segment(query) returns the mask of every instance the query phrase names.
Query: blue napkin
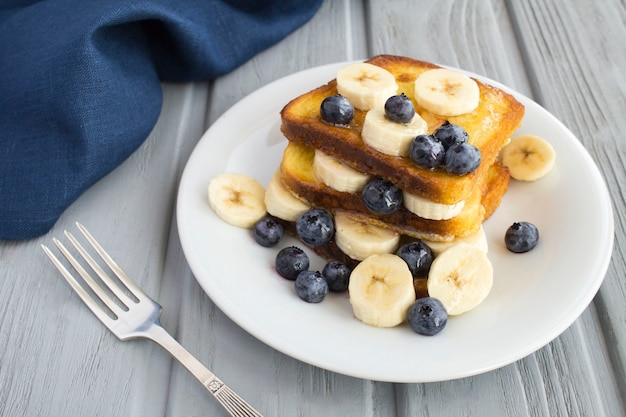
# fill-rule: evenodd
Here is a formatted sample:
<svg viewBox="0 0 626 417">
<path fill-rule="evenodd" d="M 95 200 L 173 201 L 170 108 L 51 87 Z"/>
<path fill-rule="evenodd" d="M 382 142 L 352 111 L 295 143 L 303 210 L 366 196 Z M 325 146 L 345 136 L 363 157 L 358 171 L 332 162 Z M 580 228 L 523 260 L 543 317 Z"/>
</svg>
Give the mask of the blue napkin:
<svg viewBox="0 0 626 417">
<path fill-rule="evenodd" d="M 177 82 L 212 79 L 226 73 L 280 40 L 310 19 L 320 6 L 321 1 L 280 0 L 4 0 L 0 6 L 0 239 L 11 240 L 32 238 L 48 231 L 64 210 L 90 186 L 125 160 L 147 137 L 156 123 L 162 104 L 161 81 Z"/>
</svg>

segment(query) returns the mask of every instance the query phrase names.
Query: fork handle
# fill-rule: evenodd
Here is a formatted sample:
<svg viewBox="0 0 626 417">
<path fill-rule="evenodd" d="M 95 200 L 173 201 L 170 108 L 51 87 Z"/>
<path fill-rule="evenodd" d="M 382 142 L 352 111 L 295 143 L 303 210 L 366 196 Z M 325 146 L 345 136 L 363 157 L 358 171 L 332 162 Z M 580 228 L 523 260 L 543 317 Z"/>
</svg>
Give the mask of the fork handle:
<svg viewBox="0 0 626 417">
<path fill-rule="evenodd" d="M 184 366 L 213 396 L 232 417 L 264 417 L 209 370 L 190 353 L 159 324 L 154 324 L 142 335 L 158 344 L 166 350 Z"/>
</svg>

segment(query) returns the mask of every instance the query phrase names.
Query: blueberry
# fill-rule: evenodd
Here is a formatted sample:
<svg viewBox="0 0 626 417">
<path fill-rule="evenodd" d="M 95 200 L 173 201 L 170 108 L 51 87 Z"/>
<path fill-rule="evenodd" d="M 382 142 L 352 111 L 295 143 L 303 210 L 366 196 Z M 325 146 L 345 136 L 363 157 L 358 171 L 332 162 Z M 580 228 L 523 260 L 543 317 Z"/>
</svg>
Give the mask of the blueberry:
<svg viewBox="0 0 626 417">
<path fill-rule="evenodd" d="M 408 314 L 408 320 L 411 327 L 418 334 L 429 336 L 435 335 L 446 327 L 448 316 L 446 310 L 442 303 L 438 299 L 431 297 L 425 297 L 417 300 L 410 308 Z"/>
<path fill-rule="evenodd" d="M 333 218 L 331 214 L 325 210 L 315 208 L 309 210 L 301 215 L 296 221 L 296 231 L 298 236 L 306 243 L 313 246 L 321 245 L 329 242 L 334 235 L 335 230 Z"/>
<path fill-rule="evenodd" d="M 309 259 L 306 253 L 301 249 L 295 246 L 294 246 L 284 248 L 278 252 L 275 261 L 275 266 L 278 273 L 283 277 L 290 280 L 295 280 L 300 272 L 308 270 L 309 266 Z"/>
<path fill-rule="evenodd" d="M 354 108 L 347 98 L 339 94 L 325 98 L 321 103 L 320 110 L 321 117 L 324 122 L 334 125 L 348 125 L 354 116 Z"/>
<path fill-rule="evenodd" d="M 467 143 L 469 135 L 466 130 L 462 127 L 458 125 L 453 124 L 447 121 L 438 128 L 433 132 L 433 136 L 442 143 L 445 149 L 447 149 L 454 144 L 459 143 Z"/>
<path fill-rule="evenodd" d="M 318 303 L 324 300 L 329 291 L 329 288 L 327 282 L 319 271 L 302 271 L 297 277 L 295 281 L 295 290 L 298 296 L 303 300 L 310 303 Z"/>
<path fill-rule="evenodd" d="M 347 266 L 344 262 L 338 260 L 334 260 L 327 263 L 322 270 L 322 274 L 326 280 L 330 291 L 337 292 L 341 292 L 348 289 L 349 280 L 351 272 L 351 268 Z"/>
<path fill-rule="evenodd" d="M 415 115 L 415 109 L 411 100 L 403 93 L 400 95 L 396 95 L 392 96 L 386 101 L 384 106 L 386 118 L 391 121 L 397 123 L 409 123 Z"/>
<path fill-rule="evenodd" d="M 451 146 L 446 150 L 444 162 L 445 168 L 448 173 L 459 175 L 464 175 L 472 172 L 476 170 L 480 164 L 481 160 L 481 152 L 474 146 L 467 143 L 458 143 Z"/>
<path fill-rule="evenodd" d="M 378 214 L 390 214 L 402 207 L 403 197 L 402 191 L 396 187 L 390 182 L 381 178 L 377 178 L 365 185 L 362 191 L 362 199 L 367 208 L 371 211 Z"/>
<path fill-rule="evenodd" d="M 274 218 L 270 216 L 266 216 L 258 221 L 253 228 L 253 235 L 256 242 L 261 245 L 267 247 L 271 247 L 276 245 L 282 237 L 284 232 L 283 226 Z"/>
<path fill-rule="evenodd" d="M 531 250 L 537 245 L 539 237 L 538 229 L 534 224 L 527 222 L 514 222 L 507 230 L 505 234 L 505 243 L 507 248 L 511 251 L 517 253 L 523 253 Z"/>
<path fill-rule="evenodd" d="M 419 135 L 410 143 L 410 157 L 416 165 L 423 168 L 432 169 L 437 168 L 444 162 L 445 152 L 443 144 L 437 140 L 433 135 Z"/>
<path fill-rule="evenodd" d="M 396 254 L 406 262 L 414 278 L 427 276 L 434 258 L 432 251 L 427 245 L 420 241 L 413 241 L 402 246 L 397 250 Z"/>
</svg>

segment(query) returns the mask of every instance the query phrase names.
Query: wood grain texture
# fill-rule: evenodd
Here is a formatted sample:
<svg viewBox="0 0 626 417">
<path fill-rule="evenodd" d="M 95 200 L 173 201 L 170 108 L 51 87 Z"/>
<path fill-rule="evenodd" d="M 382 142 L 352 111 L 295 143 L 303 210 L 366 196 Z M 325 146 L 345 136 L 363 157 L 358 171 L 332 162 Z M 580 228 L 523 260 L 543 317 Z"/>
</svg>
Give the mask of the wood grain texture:
<svg viewBox="0 0 626 417">
<path fill-rule="evenodd" d="M 501 82 L 527 95 L 530 90 L 510 21 L 504 1 L 492 1 L 470 2 L 450 0 L 433 2 L 397 2 L 369 1 L 368 13 L 369 34 L 371 47 L 370 55 L 388 53 L 410 56 L 436 63 L 465 69 Z"/>
<path fill-rule="evenodd" d="M 309 23 L 237 69 L 213 82 L 178 85 L 165 83 L 163 112 L 152 134 L 135 154 L 76 201 L 47 236 L 24 242 L 0 242 L 0 416 L 223 416 L 223 412 L 193 377 L 157 346 L 147 341 L 120 342 L 93 317 L 49 263 L 40 248 L 80 220 L 138 283 L 163 306 L 162 323 L 185 347 L 267 416 L 348 417 L 485 417 L 626 416 L 626 143 L 620 130 L 626 110 L 626 42 L 626 15 L 622 0 L 606 0 L 600 6 L 594 1 L 429 0 L 327 0 Z M 235 103 L 258 88 L 291 73 L 327 63 L 364 58 L 380 53 L 401 54 L 466 69 L 499 81 L 535 99 L 566 124 L 576 135 L 601 169 L 612 197 L 615 214 L 615 247 L 607 276 L 595 300 L 576 322 L 559 337 L 534 354 L 498 370 L 460 380 L 426 384 L 391 384 L 346 377 L 297 361 L 261 343 L 232 322 L 206 296 L 192 274 L 181 249 L 175 218 L 176 190 L 185 162 L 205 130 Z"/>
<path fill-rule="evenodd" d="M 601 8 L 597 3 L 586 2 L 575 5 L 562 1 L 510 2 L 516 18 L 516 31 L 520 39 L 520 49 L 524 55 L 536 100 L 559 118 L 573 131 L 597 164 L 605 179 L 613 202 L 615 226 L 615 240 L 612 260 L 604 282 L 594 301 L 598 313 L 596 326 L 602 329 L 606 347 L 623 401 L 626 396 L 626 378 L 624 358 L 626 358 L 626 310 L 623 306 L 626 295 L 625 265 L 626 261 L 626 143 L 620 130 L 621 122 L 626 111 L 626 88 L 623 70 L 626 66 L 626 30 L 624 4 L 617 1 L 603 3 Z M 589 26 L 604 28 L 598 31 L 572 30 Z M 626 409 L 623 402 L 621 410 Z"/>
</svg>

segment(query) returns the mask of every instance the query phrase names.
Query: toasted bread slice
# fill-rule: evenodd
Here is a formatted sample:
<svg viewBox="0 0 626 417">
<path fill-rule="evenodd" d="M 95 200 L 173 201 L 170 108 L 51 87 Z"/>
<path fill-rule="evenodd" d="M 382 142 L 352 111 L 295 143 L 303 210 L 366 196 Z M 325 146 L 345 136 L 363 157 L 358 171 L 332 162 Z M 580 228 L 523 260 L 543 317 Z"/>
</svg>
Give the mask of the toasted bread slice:
<svg viewBox="0 0 626 417">
<path fill-rule="evenodd" d="M 476 80 L 480 91 L 479 106 L 473 112 L 453 117 L 444 117 L 433 114 L 418 106 L 413 98 L 414 80 L 424 71 L 439 67 L 433 64 L 404 57 L 385 55 L 379 55 L 366 62 L 384 68 L 394 75 L 399 86 L 398 93 L 403 92 L 412 99 L 418 114 L 427 122 L 429 131 L 433 131 L 446 120 L 463 127 L 469 133 L 469 142 L 481 150 L 482 164 L 472 173 L 461 176 L 450 174 L 442 170 L 429 170 L 418 167 L 408 158 L 387 155 L 377 151 L 364 143 L 360 135 L 366 112 L 356 110 L 354 119 L 348 127 L 332 126 L 323 122 L 320 116 L 320 104 L 326 97 L 337 94 L 336 80 L 300 96 L 288 103 L 281 111 L 282 124 L 281 129 L 288 140 L 318 149 L 340 160 L 356 170 L 385 178 L 404 190 L 441 204 L 454 204 L 464 200 L 480 200 L 476 195 L 475 189 L 485 182 L 490 168 L 494 163 L 500 150 L 521 123 L 525 108 L 511 95 L 499 89 Z M 467 204 L 477 210 L 476 204 Z M 436 228 L 430 226 L 426 229 L 433 229 L 437 233 Z M 442 231 L 442 236 L 450 234 Z M 474 218 L 481 217 L 474 214 Z"/>
<path fill-rule="evenodd" d="M 496 162 L 488 170 L 486 180 L 467 197 L 463 209 L 459 215 L 447 220 L 432 220 L 421 218 L 404 208 L 390 214 L 376 214 L 369 211 L 363 203 L 360 193 L 350 193 L 337 191 L 327 186 L 316 178 L 313 171 L 314 149 L 295 142 L 290 142 L 285 149 L 280 167 L 281 179 L 286 188 L 296 196 L 312 206 L 324 208 L 332 212 L 340 210 L 348 212 L 350 216 L 367 221 L 367 222 L 394 230 L 401 234 L 433 241 L 449 241 L 476 233 L 484 221 L 495 211 L 508 187 L 509 178 L 508 169 Z"/>
</svg>

